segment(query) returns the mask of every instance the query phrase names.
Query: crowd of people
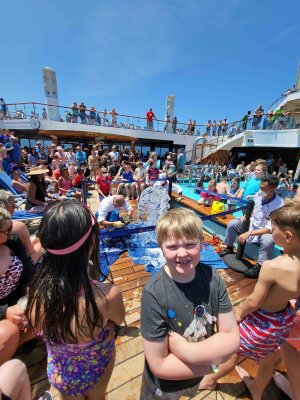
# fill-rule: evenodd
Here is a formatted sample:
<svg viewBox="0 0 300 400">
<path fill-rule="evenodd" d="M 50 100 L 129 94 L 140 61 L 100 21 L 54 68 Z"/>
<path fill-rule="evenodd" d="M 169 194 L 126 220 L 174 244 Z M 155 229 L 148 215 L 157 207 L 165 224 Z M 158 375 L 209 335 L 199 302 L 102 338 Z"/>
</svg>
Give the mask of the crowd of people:
<svg viewBox="0 0 300 400">
<path fill-rule="evenodd" d="M 48 355 L 48 380 L 63 398 L 104 399 L 106 388 L 114 367 L 116 327 L 124 321 L 125 312 L 121 291 L 111 283 L 104 282 L 99 263 L 99 223 L 106 228 L 121 228 L 132 219 L 133 209 L 128 200 L 140 197 L 147 186 L 159 185 L 165 188 L 171 183 L 181 195 L 180 186 L 175 182 L 183 180 L 186 162 L 184 151 L 166 154 L 163 166 L 154 151 L 144 156 L 126 147 L 121 152 L 114 146 L 108 149 L 96 144 L 87 149 L 79 147 L 66 149 L 54 144 L 44 148 L 38 141 L 32 149 L 21 148 L 15 135 L 6 131 L 1 136 L 1 169 L 12 175 L 12 185 L 17 192 L 26 195 L 26 209 L 42 207 L 45 213 L 36 237 L 31 237 L 23 222 L 12 220 L 16 198 L 8 191 L 0 190 L 0 386 L 0 390 L 11 399 L 30 399 L 29 381 L 22 363 L 10 360 L 18 347 L 39 337 L 46 343 Z M 241 233 L 242 219 L 236 218 L 227 225 L 225 247 L 219 254 L 223 257 L 234 252 L 234 242 L 255 242 L 260 247 L 257 263 L 244 274 L 249 278 L 259 278 L 254 291 L 234 313 L 223 280 L 215 270 L 200 263 L 203 240 L 203 226 L 197 214 L 187 208 L 174 208 L 160 218 L 156 226 L 157 239 L 167 263 L 148 282 L 143 290 L 141 310 L 141 330 L 146 361 L 142 379 L 140 399 L 179 399 L 181 395 L 192 396 L 202 389 L 215 390 L 217 380 L 228 373 L 237 364 L 239 355 L 258 361 L 259 371 L 253 382 L 239 366 L 237 370 L 255 400 L 260 400 L 266 385 L 273 376 L 276 358 L 282 357 L 285 361 L 291 385 L 288 389 L 284 377 L 276 375 L 277 384 L 282 386 L 283 381 L 292 399 L 298 400 L 300 391 L 297 373 L 300 363 L 300 357 L 293 340 L 299 317 L 295 316 L 298 305 L 289 303 L 300 295 L 300 227 L 300 195 L 293 180 L 293 174 L 283 160 L 271 169 L 266 160 L 258 159 L 250 163 L 240 162 L 237 166 L 213 164 L 199 167 L 197 186 L 203 189 L 201 204 L 211 206 L 218 194 L 227 195 L 228 206 L 234 208 L 238 199 L 253 199 L 254 206 L 248 231 Z M 81 183 L 86 178 L 95 183 L 99 196 L 99 207 L 97 219 L 86 206 L 81 205 L 82 188 Z M 277 192 L 284 186 L 295 193 L 295 198 L 285 203 Z M 272 260 L 271 252 L 274 242 L 283 249 L 283 254 Z M 12 383 L 17 378 L 22 389 L 21 396 Z M 121 209 L 126 211 L 128 219 L 119 217 Z M 203 183 L 209 179 L 208 195 Z M 17 373 L 5 375 L 13 367 Z M 42 398 L 51 399 L 49 391 Z"/>
</svg>

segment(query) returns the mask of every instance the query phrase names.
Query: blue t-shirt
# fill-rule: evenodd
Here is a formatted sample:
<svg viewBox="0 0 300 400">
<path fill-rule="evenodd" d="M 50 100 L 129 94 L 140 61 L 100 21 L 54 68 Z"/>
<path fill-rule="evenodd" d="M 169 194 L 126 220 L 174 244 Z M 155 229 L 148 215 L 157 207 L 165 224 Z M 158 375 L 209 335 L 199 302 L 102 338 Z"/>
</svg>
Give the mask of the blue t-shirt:
<svg viewBox="0 0 300 400">
<path fill-rule="evenodd" d="M 11 158 L 13 162 L 20 163 L 21 161 L 21 152 L 20 145 L 18 143 L 14 143 L 13 146 L 14 147 L 12 151 L 11 152 Z"/>
<path fill-rule="evenodd" d="M 249 179 L 246 184 L 244 193 L 243 198 L 245 200 L 248 198 L 246 197 L 250 195 L 252 196 L 258 192 L 260 188 L 260 184 L 261 180 L 260 179 L 256 179 L 255 176 Z"/>
<path fill-rule="evenodd" d="M 82 151 L 78 151 L 80 152 L 76 152 L 75 156 L 77 164 L 78 164 L 79 167 L 81 163 L 86 161 L 86 153 Z"/>
<path fill-rule="evenodd" d="M 132 181 L 133 177 L 133 172 L 131 171 L 127 171 L 129 172 L 124 171 L 122 174 L 123 179 L 125 179 L 129 181 Z"/>
</svg>

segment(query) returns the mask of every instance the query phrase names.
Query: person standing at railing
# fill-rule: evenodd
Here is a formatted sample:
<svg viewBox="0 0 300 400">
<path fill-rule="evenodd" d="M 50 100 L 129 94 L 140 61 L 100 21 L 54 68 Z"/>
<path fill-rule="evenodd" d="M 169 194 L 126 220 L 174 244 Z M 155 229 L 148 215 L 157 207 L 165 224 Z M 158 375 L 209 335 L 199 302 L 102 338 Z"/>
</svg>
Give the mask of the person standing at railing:
<svg viewBox="0 0 300 400">
<path fill-rule="evenodd" d="M 85 124 L 86 122 L 86 107 L 84 103 L 82 101 L 81 104 L 79 106 L 79 114 L 81 121 L 81 123 Z"/>
<path fill-rule="evenodd" d="M 251 115 L 251 111 L 248 111 L 246 115 L 243 117 L 241 121 L 242 121 L 241 125 L 242 131 L 243 131 L 247 129 L 247 125 L 250 117 Z"/>
<path fill-rule="evenodd" d="M 220 136 L 222 131 L 222 127 L 223 123 L 222 120 L 220 120 L 217 125 L 218 127 L 218 131 L 217 132 L 218 136 Z"/>
<path fill-rule="evenodd" d="M 193 120 L 191 127 L 191 135 L 194 135 L 196 126 L 197 125 L 196 120 Z"/>
<path fill-rule="evenodd" d="M 46 110 L 44 107 L 42 110 L 42 119 L 47 120 L 48 119 Z"/>
<path fill-rule="evenodd" d="M 261 104 L 255 111 L 253 115 L 252 129 L 254 130 L 258 129 L 260 123 L 263 115 L 264 113 L 264 111 Z"/>
<path fill-rule="evenodd" d="M 153 119 L 157 119 L 153 111 L 152 112 L 152 108 L 150 108 L 148 112 L 146 114 L 147 126 L 147 130 L 153 130 Z"/>
<path fill-rule="evenodd" d="M 7 117 L 7 106 L 3 98 L 0 98 L 0 119 L 6 119 Z"/>
<path fill-rule="evenodd" d="M 102 125 L 105 126 L 107 125 L 107 117 L 106 119 L 107 114 L 107 110 L 105 108 L 102 112 Z"/>
<path fill-rule="evenodd" d="M 175 116 L 172 122 L 172 125 L 173 133 L 176 133 L 177 131 L 177 126 L 178 120 L 177 122 L 177 117 Z"/>
<path fill-rule="evenodd" d="M 71 122 L 73 123 L 77 123 L 78 121 L 78 106 L 76 102 L 73 102 L 70 108 L 72 109 L 72 117 Z"/>
<path fill-rule="evenodd" d="M 92 106 L 89 111 L 90 111 L 89 120 L 90 120 L 90 124 L 95 125 L 96 121 L 96 110 L 94 106 Z"/>
<path fill-rule="evenodd" d="M 223 123 L 222 134 L 223 136 L 226 135 L 228 129 L 228 125 L 227 118 L 225 118 Z"/>
<path fill-rule="evenodd" d="M 208 137 L 210 137 L 211 124 L 211 120 L 208 120 L 206 124 L 206 128 L 205 135 Z"/>
<path fill-rule="evenodd" d="M 281 106 L 277 109 L 276 109 L 273 115 L 272 120 L 273 124 L 272 129 L 278 129 L 279 127 L 279 123 L 278 119 L 283 115 L 283 106 Z"/>
<path fill-rule="evenodd" d="M 116 127 L 117 125 L 117 117 L 118 113 L 116 111 L 114 107 L 109 113 L 111 116 L 111 125 L 112 127 Z"/>
<path fill-rule="evenodd" d="M 217 129 L 217 125 L 216 120 L 214 120 L 211 126 L 212 126 L 212 136 L 216 136 Z"/>
</svg>

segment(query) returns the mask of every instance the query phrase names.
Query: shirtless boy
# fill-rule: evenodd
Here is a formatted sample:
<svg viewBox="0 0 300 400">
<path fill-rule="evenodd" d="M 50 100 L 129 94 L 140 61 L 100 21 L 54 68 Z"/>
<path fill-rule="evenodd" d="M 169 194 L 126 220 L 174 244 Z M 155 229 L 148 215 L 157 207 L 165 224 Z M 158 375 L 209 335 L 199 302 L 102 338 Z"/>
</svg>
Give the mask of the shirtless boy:
<svg viewBox="0 0 300 400">
<path fill-rule="evenodd" d="M 238 361 L 238 355 L 250 358 L 259 362 L 259 370 L 257 375 L 260 376 L 259 383 L 254 384 L 249 377 L 245 375 L 243 370 L 239 368 L 236 369 L 247 386 L 254 400 L 260 400 L 263 392 L 273 375 L 273 364 L 270 360 L 277 349 L 287 338 L 293 326 L 294 314 L 290 304 L 290 299 L 297 298 L 300 294 L 300 204 L 296 202 L 291 202 L 271 213 L 273 242 L 284 248 L 284 254 L 272 260 L 265 261 L 262 266 L 258 281 L 253 292 L 236 311 L 236 318 L 239 325 L 241 342 L 238 354 L 234 355 L 225 363 L 220 366 L 218 372 L 204 377 L 200 385 L 200 389 L 215 389 L 217 380 L 231 371 Z M 189 343 L 182 337 L 174 333 L 170 336 L 169 345 L 173 354 L 181 360 L 193 364 L 197 364 L 203 355 L 203 350 L 200 343 Z"/>
</svg>

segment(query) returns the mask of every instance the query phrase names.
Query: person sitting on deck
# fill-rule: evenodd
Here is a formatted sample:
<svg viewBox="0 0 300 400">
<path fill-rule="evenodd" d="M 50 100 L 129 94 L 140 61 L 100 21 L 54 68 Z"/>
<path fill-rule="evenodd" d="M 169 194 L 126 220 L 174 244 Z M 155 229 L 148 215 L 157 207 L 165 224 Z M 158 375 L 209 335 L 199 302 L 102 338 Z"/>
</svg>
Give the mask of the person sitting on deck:
<svg viewBox="0 0 300 400">
<path fill-rule="evenodd" d="M 255 194 L 259 191 L 261 178 L 267 173 L 267 168 L 266 164 L 264 160 L 257 160 L 254 164 L 254 171 L 253 176 L 252 176 L 248 179 L 244 188 L 244 193 L 243 197 L 245 200 L 249 200 L 253 198 Z"/>
<path fill-rule="evenodd" d="M 157 272 L 148 282 L 145 286 L 142 294 L 141 313 L 141 331 L 146 360 L 143 374 L 140 400 L 167 399 L 177 400 L 183 396 L 194 396 L 197 392 L 201 377 L 213 368 L 221 360 L 226 360 L 239 349 L 239 334 L 230 302 L 223 280 L 215 270 L 201 264 L 200 256 L 203 240 L 203 231 L 201 219 L 191 210 L 184 208 L 175 208 L 164 214 L 159 220 L 156 226 L 157 239 L 166 260 L 166 265 Z M 169 346 L 169 341 L 176 332 L 193 342 L 201 342 L 203 347 L 201 364 L 195 365 L 181 361 Z M 219 332 L 213 334 L 216 325 Z"/>
<path fill-rule="evenodd" d="M 128 202 L 123 195 L 112 195 L 114 196 L 107 197 L 102 200 L 98 209 L 98 217 L 97 219 L 98 223 L 102 225 L 107 228 L 109 227 L 122 228 L 124 225 L 123 219 L 119 216 L 119 212 L 123 210 L 127 212 L 129 218 L 132 218 L 133 210 L 131 206 Z"/>
<path fill-rule="evenodd" d="M 122 173 L 122 181 L 123 182 L 119 183 L 117 190 L 117 194 L 121 194 L 120 193 L 121 190 L 124 186 L 126 194 L 126 199 L 129 200 L 130 198 L 130 188 L 133 182 L 133 175 L 134 173 L 132 169 L 129 161 L 125 161 L 124 164 L 124 170 Z M 115 179 L 119 181 L 120 175 L 118 174 Z"/>
<path fill-rule="evenodd" d="M 276 190 L 279 180 L 277 176 L 263 176 L 260 181 L 260 190 L 254 197 L 254 201 L 255 203 L 250 222 L 250 226 L 248 231 L 241 234 L 241 231 L 244 217 L 235 219 L 228 223 L 226 231 L 225 243 L 227 247 L 218 254 L 222 257 L 233 252 L 233 245 L 237 234 L 239 235 L 238 240 L 242 245 L 245 241 L 259 244 L 259 254 L 257 264 L 245 272 L 246 277 L 254 278 L 258 277 L 261 266 L 263 262 L 271 258 L 273 247 L 273 239 L 271 233 L 270 213 L 279 208 L 284 204 L 283 200 L 276 194 Z"/>
<path fill-rule="evenodd" d="M 239 355 L 259 362 L 259 367 L 256 378 L 252 381 L 247 373 L 240 367 L 235 368 L 251 393 L 253 400 L 261 400 L 263 392 L 273 375 L 274 369 L 274 353 L 287 339 L 294 325 L 295 314 L 290 303 L 290 299 L 299 298 L 300 292 L 300 203 L 292 201 L 271 213 L 272 233 L 275 244 L 284 248 L 284 253 L 273 260 L 266 260 L 262 266 L 258 281 L 252 293 L 235 312 L 236 319 L 239 324 L 240 336 L 240 347 L 238 353 L 234 355 L 225 363 L 221 365 L 217 373 L 205 376 L 200 386 L 201 389 L 215 390 L 217 380 L 229 373 L 238 362 Z M 170 346 L 177 356 L 185 362 L 192 362 L 197 364 L 197 351 L 200 364 L 203 351 L 199 344 L 189 344 L 182 337 L 170 337 Z M 300 399 L 299 369 L 292 369 L 294 387 L 298 389 L 296 393 L 296 399 Z"/>
<path fill-rule="evenodd" d="M 240 188 L 240 178 L 233 178 L 231 181 L 231 185 L 226 194 L 226 195 L 230 197 L 231 198 L 227 200 L 228 208 L 230 210 L 235 209 L 238 203 L 236 199 L 239 199 L 243 197 L 244 189 Z"/>
<path fill-rule="evenodd" d="M 31 279 L 34 272 L 34 266 L 31 257 L 27 253 L 20 239 L 17 235 L 12 233 L 13 225 L 10 214 L 6 209 L 0 208 L 0 321 L 0 365 L 11 358 L 19 346 L 35 337 L 35 333 L 30 328 L 28 331 L 27 321 L 24 315 L 24 311 L 16 302 L 26 294 L 27 287 Z"/>
<path fill-rule="evenodd" d="M 35 237 L 31 237 L 27 227 L 23 221 L 16 220 L 12 220 L 12 233 L 17 235 L 21 241 L 26 251 L 26 255 L 31 257 L 34 264 L 36 264 L 42 255 L 42 249 L 39 240 Z M 16 208 L 16 203 L 14 195 L 10 191 L 0 190 L 0 207 L 6 209 L 10 214 L 12 216 Z"/>
<path fill-rule="evenodd" d="M 229 187 L 227 181 L 227 173 L 225 172 L 224 171 L 221 175 L 221 180 L 216 186 L 217 192 L 221 194 L 226 195 L 229 189 Z"/>
<path fill-rule="evenodd" d="M 156 180 L 159 179 L 159 170 L 156 165 L 154 160 L 151 158 L 148 159 L 149 166 L 147 170 L 147 185 L 149 186 L 154 185 Z"/>
<path fill-rule="evenodd" d="M 41 335 L 47 346 L 48 358 L 47 374 L 50 384 L 59 391 L 60 399 L 99 399 L 104 400 L 106 388 L 114 367 L 115 351 L 114 328 L 124 321 L 125 314 L 122 296 L 120 289 L 110 283 L 100 282 L 101 272 L 99 262 L 99 232 L 98 225 L 87 207 L 73 201 L 66 200 L 50 208 L 42 220 L 39 229 L 39 237 L 45 252 L 42 265 L 31 283 L 28 296 L 28 303 L 25 312 L 32 328 Z"/>
<path fill-rule="evenodd" d="M 207 206 L 211 206 L 214 200 L 219 200 L 219 197 L 218 197 L 214 195 L 203 191 L 204 192 L 200 192 L 201 199 L 198 202 L 198 204 Z M 216 181 L 214 180 L 212 180 L 208 182 L 208 188 L 207 190 L 211 192 L 218 193 L 216 187 Z"/>
<path fill-rule="evenodd" d="M 134 181 L 131 186 L 131 191 L 132 199 L 134 199 L 134 192 L 136 189 L 137 195 L 136 201 L 137 200 L 138 201 L 140 197 L 141 194 L 145 188 L 145 183 L 147 175 L 147 171 L 144 167 L 144 164 L 142 160 L 138 161 L 136 169 L 134 171 L 133 179 Z"/>
<path fill-rule="evenodd" d="M 70 177 L 68 168 L 65 166 L 61 166 L 60 169 L 61 176 L 58 180 L 58 187 L 60 196 L 72 197 L 79 201 L 80 203 L 81 199 L 81 191 L 75 188 L 75 186 L 73 189 L 72 181 Z"/>
<path fill-rule="evenodd" d="M 28 185 L 28 184 L 21 180 L 21 173 L 19 169 L 13 169 L 12 174 L 12 179 L 11 186 L 15 189 L 17 193 L 22 194 L 23 194 L 27 193 Z"/>
<path fill-rule="evenodd" d="M 100 171 L 100 175 L 98 177 L 96 181 L 98 190 L 99 198 L 100 202 L 111 194 L 111 185 L 112 179 L 109 175 L 106 167 L 101 167 Z"/>
</svg>

